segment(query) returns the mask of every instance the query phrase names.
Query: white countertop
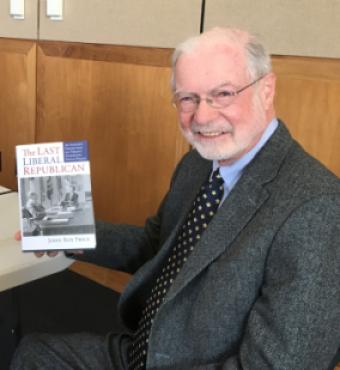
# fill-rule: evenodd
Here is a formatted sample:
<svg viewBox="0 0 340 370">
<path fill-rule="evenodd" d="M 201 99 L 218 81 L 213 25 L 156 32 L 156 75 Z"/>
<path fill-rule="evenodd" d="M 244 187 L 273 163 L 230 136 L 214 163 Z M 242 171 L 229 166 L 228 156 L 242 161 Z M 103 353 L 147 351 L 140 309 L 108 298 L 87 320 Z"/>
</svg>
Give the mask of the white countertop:
<svg viewBox="0 0 340 370">
<path fill-rule="evenodd" d="M 62 253 L 55 257 L 51 257 L 45 256 L 38 259 L 32 252 L 22 252 L 20 242 L 14 240 L 14 234 L 20 228 L 19 223 L 19 215 L 18 194 L 14 192 L 10 193 L 5 193 L 9 190 L 0 185 L 0 292 L 13 287 L 60 271 L 66 268 L 74 261 L 68 258 Z"/>
<path fill-rule="evenodd" d="M 7 188 L 0 185 L 0 194 L 10 191 L 8 190 L 11 190 Z"/>
</svg>

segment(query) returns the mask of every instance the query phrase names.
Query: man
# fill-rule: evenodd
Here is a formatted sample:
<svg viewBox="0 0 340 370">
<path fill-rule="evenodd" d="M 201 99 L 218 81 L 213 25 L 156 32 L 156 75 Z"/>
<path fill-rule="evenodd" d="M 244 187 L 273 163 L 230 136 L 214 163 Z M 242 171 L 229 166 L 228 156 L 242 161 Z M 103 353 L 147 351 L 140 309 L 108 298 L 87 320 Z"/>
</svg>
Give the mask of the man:
<svg viewBox="0 0 340 370">
<path fill-rule="evenodd" d="M 28 198 L 25 205 L 25 208 L 33 218 L 35 218 L 40 219 L 44 217 L 46 213 L 45 209 L 41 204 L 38 199 L 38 194 L 35 192 L 31 192 L 28 194 Z"/>
<path fill-rule="evenodd" d="M 70 206 L 73 207 L 78 207 L 79 204 L 78 201 L 79 196 L 77 192 L 76 193 L 76 189 L 75 185 L 68 185 L 67 190 L 63 199 L 61 202 L 61 206 L 65 207 L 65 208 Z"/>
<path fill-rule="evenodd" d="M 179 45 L 174 54 L 173 80 L 174 100 L 183 134 L 195 148 L 182 159 L 173 176 L 170 188 L 156 216 L 147 220 L 144 228 L 98 223 L 98 247 L 96 251 L 85 252 L 80 259 L 132 272 L 134 277 L 121 297 L 120 312 L 129 332 L 119 335 L 110 334 L 106 339 L 88 335 L 76 335 L 57 337 L 38 335 L 22 341 L 11 369 L 34 369 L 38 368 L 73 369 L 252 369 L 260 370 L 273 369 L 326 369 L 336 352 L 339 344 L 339 254 L 340 226 L 340 185 L 338 179 L 312 158 L 292 139 L 283 123 L 276 120 L 273 105 L 275 77 L 271 70 L 269 57 L 256 39 L 244 31 L 229 29 L 214 29 Z"/>
</svg>

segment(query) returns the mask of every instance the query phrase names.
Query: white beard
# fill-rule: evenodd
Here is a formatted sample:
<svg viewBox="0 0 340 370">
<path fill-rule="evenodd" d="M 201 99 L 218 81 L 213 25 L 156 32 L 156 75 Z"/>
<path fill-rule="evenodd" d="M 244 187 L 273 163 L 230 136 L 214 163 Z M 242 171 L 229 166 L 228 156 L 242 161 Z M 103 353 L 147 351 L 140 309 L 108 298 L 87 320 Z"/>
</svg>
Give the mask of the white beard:
<svg viewBox="0 0 340 370">
<path fill-rule="evenodd" d="M 256 98 L 253 99 L 253 119 L 246 124 L 250 127 L 246 132 L 244 127 L 242 136 L 242 132 L 235 135 L 235 129 L 229 122 L 219 123 L 212 122 L 205 124 L 199 124 L 193 121 L 189 129 L 185 129 L 181 128 L 182 133 L 186 139 L 199 153 L 202 157 L 208 160 L 216 160 L 220 161 L 227 160 L 234 160 L 239 158 L 253 147 L 261 137 L 266 126 L 266 117 L 264 109 Z M 224 138 L 222 137 L 217 137 L 215 142 L 212 138 L 211 142 L 201 140 L 194 135 L 200 132 L 205 133 L 227 133 Z"/>
<path fill-rule="evenodd" d="M 185 130 L 181 129 L 182 133 L 186 139 L 199 153 L 202 157 L 208 160 L 221 160 L 226 158 L 233 154 L 230 150 L 228 144 L 228 150 L 225 145 L 223 147 L 221 143 L 217 144 L 213 142 L 209 144 L 210 143 L 203 143 L 195 137 L 195 134 L 190 130 Z"/>
</svg>

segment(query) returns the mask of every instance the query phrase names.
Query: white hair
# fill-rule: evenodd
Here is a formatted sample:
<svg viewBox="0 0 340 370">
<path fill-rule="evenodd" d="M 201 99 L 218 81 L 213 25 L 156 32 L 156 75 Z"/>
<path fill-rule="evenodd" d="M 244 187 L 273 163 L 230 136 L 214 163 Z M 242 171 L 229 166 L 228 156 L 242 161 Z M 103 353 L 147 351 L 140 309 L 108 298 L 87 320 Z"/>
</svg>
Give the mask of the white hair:
<svg viewBox="0 0 340 370">
<path fill-rule="evenodd" d="M 271 72 L 271 61 L 270 56 L 261 42 L 253 35 L 245 31 L 233 28 L 224 28 L 216 27 L 199 35 L 189 38 L 177 46 L 172 55 L 172 72 L 171 85 L 174 92 L 176 85 L 176 77 L 175 72 L 176 64 L 181 55 L 189 53 L 201 47 L 207 47 L 211 48 L 215 46 L 231 45 L 240 46 L 244 48 L 248 71 L 250 78 L 254 80 L 270 72 Z"/>
</svg>

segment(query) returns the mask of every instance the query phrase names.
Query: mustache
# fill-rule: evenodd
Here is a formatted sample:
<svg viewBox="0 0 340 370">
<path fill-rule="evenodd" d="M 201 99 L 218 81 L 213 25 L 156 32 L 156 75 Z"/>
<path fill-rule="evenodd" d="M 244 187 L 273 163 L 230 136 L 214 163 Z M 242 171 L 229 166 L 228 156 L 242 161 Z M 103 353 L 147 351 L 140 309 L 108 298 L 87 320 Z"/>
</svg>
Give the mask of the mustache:
<svg viewBox="0 0 340 370">
<path fill-rule="evenodd" d="M 234 129 L 233 129 L 232 125 L 229 124 L 225 122 L 223 123 L 210 122 L 205 124 L 200 124 L 194 121 L 193 121 L 191 125 L 191 131 L 194 133 L 203 133 L 218 132 L 229 133 L 233 133 Z"/>
</svg>

